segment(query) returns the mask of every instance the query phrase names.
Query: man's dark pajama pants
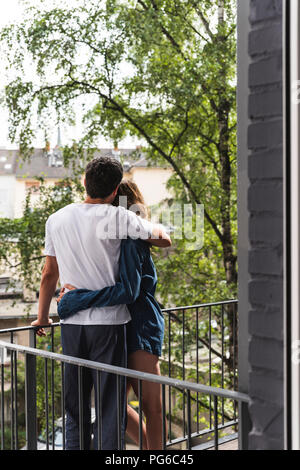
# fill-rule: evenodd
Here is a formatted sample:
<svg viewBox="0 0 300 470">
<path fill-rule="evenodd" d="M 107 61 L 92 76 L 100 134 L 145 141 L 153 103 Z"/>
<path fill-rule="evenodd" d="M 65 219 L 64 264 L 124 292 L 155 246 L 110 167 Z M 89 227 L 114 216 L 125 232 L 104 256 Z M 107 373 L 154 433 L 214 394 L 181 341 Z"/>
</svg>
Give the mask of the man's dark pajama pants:
<svg viewBox="0 0 300 470">
<path fill-rule="evenodd" d="M 126 325 L 83 325 L 61 324 L 61 333 L 63 354 L 93 361 L 123 367 L 127 367 L 126 330 Z M 117 375 L 101 372 L 102 449 L 113 450 L 118 449 L 118 408 Z M 78 380 L 78 367 L 70 364 L 65 364 L 65 405 L 67 418 L 66 423 L 66 450 L 79 450 L 79 403 Z M 84 439 L 84 449 L 89 449 L 91 440 L 91 392 L 94 385 L 96 401 L 96 411 L 98 394 L 97 385 L 97 374 L 95 370 L 83 368 L 83 417 Z M 126 379 L 120 375 L 120 404 L 121 426 L 121 450 L 124 446 L 124 442 L 126 422 Z M 94 426 L 95 432 L 94 445 L 97 449 L 97 421 Z"/>
</svg>

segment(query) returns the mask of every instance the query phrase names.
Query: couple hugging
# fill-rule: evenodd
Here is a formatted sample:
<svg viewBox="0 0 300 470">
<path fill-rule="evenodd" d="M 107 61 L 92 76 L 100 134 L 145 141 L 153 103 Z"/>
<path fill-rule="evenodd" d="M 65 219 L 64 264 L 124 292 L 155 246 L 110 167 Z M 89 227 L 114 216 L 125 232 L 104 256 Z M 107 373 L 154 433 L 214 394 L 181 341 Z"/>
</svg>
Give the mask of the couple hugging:
<svg viewBox="0 0 300 470">
<path fill-rule="evenodd" d="M 56 290 L 58 278 L 62 287 L 58 300 L 58 311 L 61 321 L 61 339 L 63 354 L 160 375 L 159 363 L 164 333 L 164 320 L 159 306 L 154 296 L 157 280 L 155 268 L 150 252 L 151 246 L 166 247 L 171 246 L 171 240 L 162 227 L 147 220 L 147 210 L 142 196 L 137 186 L 132 182 L 123 180 L 123 167 L 117 160 L 107 157 L 93 159 L 86 167 L 85 176 L 86 200 L 82 203 L 73 203 L 52 214 L 46 222 L 45 250 L 46 260 L 42 273 L 39 300 L 38 319 L 31 324 L 36 327 L 50 324 L 49 311 L 51 300 Z M 117 449 L 119 412 L 117 405 L 118 386 L 115 374 L 101 373 L 101 385 L 102 449 Z M 143 443 L 145 449 L 162 449 L 162 407 L 161 388 L 159 384 L 143 382 L 142 401 L 146 422 L 143 426 Z M 66 450 L 79 450 L 79 416 L 78 373 L 76 365 L 65 364 Z M 121 395 L 122 449 L 124 445 L 125 430 L 134 441 L 139 442 L 139 416 L 127 403 L 127 396 L 131 386 L 137 395 L 138 385 L 136 380 L 121 378 Z M 96 371 L 83 368 L 83 407 L 84 449 L 90 449 L 91 433 L 91 391 L 94 386 L 96 401 L 98 396 Z M 41 336 L 46 333 L 42 327 L 37 329 L 37 334 Z M 97 445 L 97 431 L 94 441 L 95 449 Z"/>
</svg>

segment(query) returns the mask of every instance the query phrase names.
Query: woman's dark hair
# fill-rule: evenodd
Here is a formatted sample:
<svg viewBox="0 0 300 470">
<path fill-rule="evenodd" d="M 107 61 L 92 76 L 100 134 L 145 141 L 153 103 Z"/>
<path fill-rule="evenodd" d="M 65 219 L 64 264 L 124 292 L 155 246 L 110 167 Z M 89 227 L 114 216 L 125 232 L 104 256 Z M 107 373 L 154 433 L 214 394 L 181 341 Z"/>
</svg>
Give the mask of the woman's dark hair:
<svg viewBox="0 0 300 470">
<path fill-rule="evenodd" d="M 85 174 L 86 186 L 86 191 L 89 196 L 94 199 L 99 198 L 103 199 L 109 196 L 117 187 L 121 181 L 123 176 L 123 168 L 120 162 L 118 162 L 115 158 L 107 157 L 98 157 L 89 162 L 86 168 Z"/>
<path fill-rule="evenodd" d="M 118 189 L 117 195 L 112 204 L 115 206 L 119 206 L 123 201 L 120 201 L 120 196 L 126 197 L 127 209 L 133 208 L 136 214 L 146 219 L 148 216 L 147 206 L 146 205 L 143 197 L 137 185 L 132 181 L 125 179 L 122 180 Z"/>
</svg>

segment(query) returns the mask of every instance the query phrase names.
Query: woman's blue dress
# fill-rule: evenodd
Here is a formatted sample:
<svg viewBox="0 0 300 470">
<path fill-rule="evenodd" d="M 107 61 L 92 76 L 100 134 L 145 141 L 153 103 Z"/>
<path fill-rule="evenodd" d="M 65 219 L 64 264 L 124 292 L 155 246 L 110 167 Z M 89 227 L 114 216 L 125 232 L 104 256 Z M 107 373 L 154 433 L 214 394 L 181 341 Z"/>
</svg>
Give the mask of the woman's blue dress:
<svg viewBox="0 0 300 470">
<path fill-rule="evenodd" d="M 123 304 L 127 304 L 132 319 L 127 326 L 127 338 L 128 354 L 138 350 L 144 350 L 157 356 L 161 355 L 164 332 L 164 318 L 158 303 L 154 297 L 157 281 L 157 276 L 155 267 L 151 256 L 149 243 L 139 239 L 135 240 L 128 238 L 121 241 L 121 247 L 119 269 L 119 281 L 113 286 L 106 287 L 100 290 L 93 291 L 86 289 L 77 289 L 67 292 L 58 304 L 58 313 L 61 319 L 67 318 L 79 311 L 92 307 L 102 307 Z"/>
</svg>

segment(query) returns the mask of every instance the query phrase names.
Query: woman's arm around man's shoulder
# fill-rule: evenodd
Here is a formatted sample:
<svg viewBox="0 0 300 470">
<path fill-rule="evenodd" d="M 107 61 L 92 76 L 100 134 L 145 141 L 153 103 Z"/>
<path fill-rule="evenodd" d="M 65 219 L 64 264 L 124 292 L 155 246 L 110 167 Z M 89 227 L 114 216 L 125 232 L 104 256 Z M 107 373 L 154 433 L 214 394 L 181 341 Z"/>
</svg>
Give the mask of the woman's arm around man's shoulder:
<svg viewBox="0 0 300 470">
<path fill-rule="evenodd" d="M 164 248 L 169 247 L 173 244 L 170 237 L 165 230 L 163 226 L 159 224 L 154 224 L 156 225 L 153 225 L 152 235 L 151 236 L 147 241 L 153 245 L 159 247 Z"/>
</svg>

